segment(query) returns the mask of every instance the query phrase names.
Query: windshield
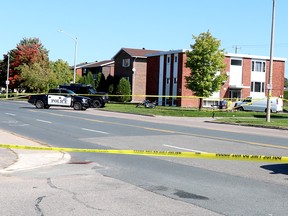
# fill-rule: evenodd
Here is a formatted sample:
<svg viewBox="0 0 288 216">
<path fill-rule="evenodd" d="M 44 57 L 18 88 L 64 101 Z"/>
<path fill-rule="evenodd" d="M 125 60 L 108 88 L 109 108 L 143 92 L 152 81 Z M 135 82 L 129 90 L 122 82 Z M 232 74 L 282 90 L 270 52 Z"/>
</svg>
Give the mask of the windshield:
<svg viewBox="0 0 288 216">
<path fill-rule="evenodd" d="M 76 93 L 71 90 L 67 89 L 65 90 L 68 94 L 75 95 L 75 94 Z"/>
<path fill-rule="evenodd" d="M 97 93 L 94 88 L 90 87 L 92 88 L 89 88 L 90 95 L 91 94 L 96 94 Z"/>
</svg>

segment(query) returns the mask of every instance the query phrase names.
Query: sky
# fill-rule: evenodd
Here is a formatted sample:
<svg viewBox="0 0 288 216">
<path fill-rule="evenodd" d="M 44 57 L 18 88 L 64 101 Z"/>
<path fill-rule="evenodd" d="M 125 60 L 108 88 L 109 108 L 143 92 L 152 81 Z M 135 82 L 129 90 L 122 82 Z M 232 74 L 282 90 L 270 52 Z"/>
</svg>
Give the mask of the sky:
<svg viewBox="0 0 288 216">
<path fill-rule="evenodd" d="M 15 48 L 23 38 L 39 38 L 41 42 L 49 52 L 49 57 L 51 61 L 62 59 L 73 65 L 74 59 L 75 38 L 77 38 L 77 63 L 90 62 L 112 59 L 117 52 L 122 48 L 148 49 L 165 51 L 183 49 L 190 49 L 190 45 L 194 43 L 192 35 L 198 36 L 200 33 L 209 31 L 213 36 L 221 41 L 221 48 L 230 53 L 235 53 L 236 49 L 238 54 L 249 54 L 265 56 L 270 56 L 272 13 L 273 0 L 148 0 L 142 1 L 134 0 L 16 0 L 1 0 L 1 22 L 0 59 L 4 59 L 2 55 Z M 288 17 L 288 0 L 275 0 L 274 57 L 288 58 L 288 29 L 287 25 Z M 284 77 L 288 77 L 288 71 L 286 66 Z"/>
</svg>

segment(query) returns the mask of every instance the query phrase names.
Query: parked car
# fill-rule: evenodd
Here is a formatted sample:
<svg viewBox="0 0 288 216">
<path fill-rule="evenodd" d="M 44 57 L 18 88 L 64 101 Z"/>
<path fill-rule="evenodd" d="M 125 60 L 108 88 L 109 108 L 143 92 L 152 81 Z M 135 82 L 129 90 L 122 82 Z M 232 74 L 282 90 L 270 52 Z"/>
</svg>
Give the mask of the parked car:
<svg viewBox="0 0 288 216">
<path fill-rule="evenodd" d="M 79 84 L 75 83 L 77 84 L 69 84 L 59 85 L 59 88 L 65 88 L 71 90 L 77 94 L 85 96 L 90 98 L 91 100 L 91 106 L 95 108 L 100 108 L 105 106 L 105 102 L 106 104 L 109 100 L 108 94 L 104 92 L 98 92 L 90 85 Z"/>
<path fill-rule="evenodd" d="M 237 101 L 235 104 L 234 109 L 238 110 L 239 111 L 253 111 L 266 112 L 267 110 L 267 97 L 261 98 L 248 97 L 242 101 Z M 283 102 L 282 98 L 275 97 L 271 97 L 270 100 L 270 111 L 273 112 L 282 112 L 283 110 Z"/>
<path fill-rule="evenodd" d="M 47 109 L 51 106 L 74 107 L 74 110 L 85 110 L 91 106 L 90 102 L 90 98 L 85 97 L 76 95 L 73 91 L 66 89 L 59 88 L 57 89 L 50 89 L 48 93 L 48 94 L 33 95 L 29 96 L 28 101 L 28 103 L 35 105 L 35 107 L 39 109 L 43 109 L 43 108 Z"/>
</svg>

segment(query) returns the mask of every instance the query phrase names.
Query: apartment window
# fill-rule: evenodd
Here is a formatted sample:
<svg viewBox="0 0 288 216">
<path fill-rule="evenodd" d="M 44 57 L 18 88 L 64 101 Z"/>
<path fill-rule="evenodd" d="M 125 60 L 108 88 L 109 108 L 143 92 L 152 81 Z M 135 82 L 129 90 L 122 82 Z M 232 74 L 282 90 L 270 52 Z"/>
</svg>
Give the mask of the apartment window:
<svg viewBox="0 0 288 216">
<path fill-rule="evenodd" d="M 265 72 L 266 68 L 266 63 L 263 61 L 259 61 L 253 60 L 252 63 L 252 71 L 255 72 Z"/>
<path fill-rule="evenodd" d="M 174 60 L 176 64 L 177 60 L 178 62 L 178 57 L 176 55 Z"/>
<path fill-rule="evenodd" d="M 170 57 L 167 57 L 167 63 L 170 63 Z"/>
<path fill-rule="evenodd" d="M 264 92 L 264 87 L 265 83 L 263 82 L 251 82 L 251 92 Z"/>
<path fill-rule="evenodd" d="M 122 63 L 122 67 L 129 67 L 130 65 L 130 59 L 123 59 Z"/>
<path fill-rule="evenodd" d="M 231 65 L 236 66 L 242 66 L 242 60 L 238 59 L 231 59 Z"/>
</svg>

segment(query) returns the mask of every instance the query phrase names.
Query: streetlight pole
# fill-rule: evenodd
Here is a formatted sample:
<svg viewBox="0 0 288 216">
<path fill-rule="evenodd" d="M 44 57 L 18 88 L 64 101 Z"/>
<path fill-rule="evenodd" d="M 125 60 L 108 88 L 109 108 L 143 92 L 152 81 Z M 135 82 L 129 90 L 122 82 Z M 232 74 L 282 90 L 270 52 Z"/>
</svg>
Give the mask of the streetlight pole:
<svg viewBox="0 0 288 216">
<path fill-rule="evenodd" d="M 73 38 L 75 37 L 73 37 L 69 34 L 62 30 L 59 30 L 59 32 L 60 32 L 71 38 L 74 42 L 75 43 L 74 54 L 74 66 L 73 79 L 73 83 L 77 82 L 76 81 L 76 69 L 77 53 L 77 37 Z"/>
<path fill-rule="evenodd" d="M 272 14 L 272 20 L 271 35 L 270 52 L 270 62 L 269 77 L 268 84 L 267 89 L 268 87 L 267 103 L 266 120 L 266 122 L 270 122 L 270 118 L 271 110 L 270 112 L 271 106 L 271 102 L 270 104 L 272 93 L 272 81 L 273 65 L 273 61 L 274 43 L 274 36 L 275 12 L 275 1 L 277 0 L 271 0 L 273 1 Z"/>
<path fill-rule="evenodd" d="M 7 72 L 6 87 L 6 100 L 8 98 L 8 94 L 9 88 L 8 89 L 10 81 L 9 80 L 9 72 L 10 60 L 10 56 L 11 55 L 7 54 L 8 59 L 7 66 Z"/>
</svg>

